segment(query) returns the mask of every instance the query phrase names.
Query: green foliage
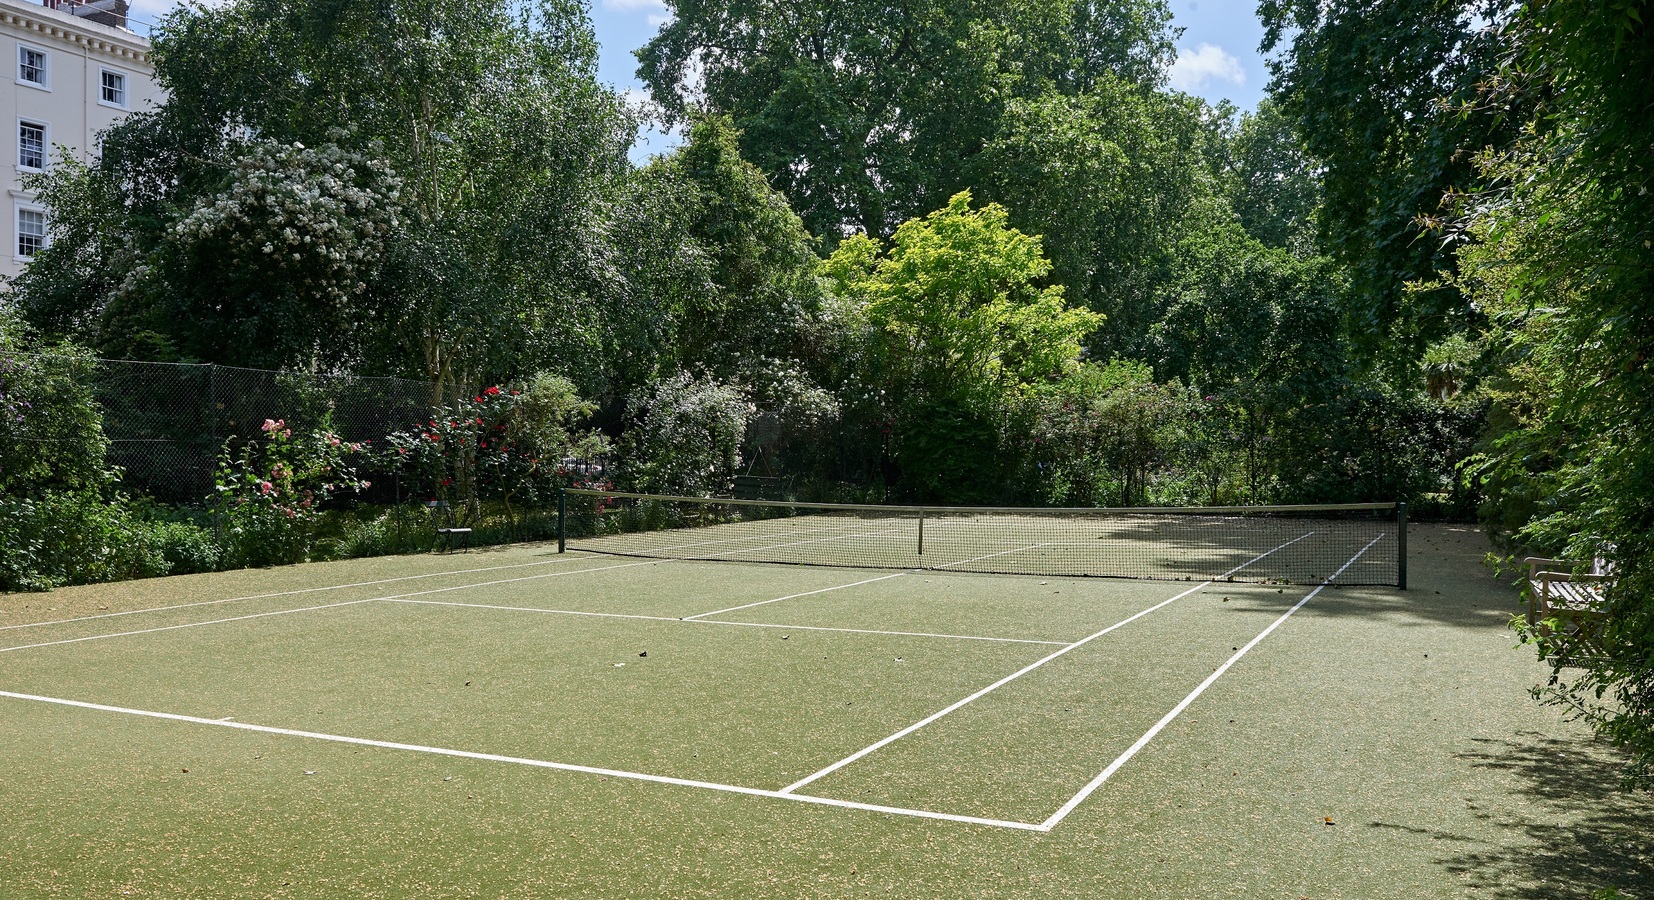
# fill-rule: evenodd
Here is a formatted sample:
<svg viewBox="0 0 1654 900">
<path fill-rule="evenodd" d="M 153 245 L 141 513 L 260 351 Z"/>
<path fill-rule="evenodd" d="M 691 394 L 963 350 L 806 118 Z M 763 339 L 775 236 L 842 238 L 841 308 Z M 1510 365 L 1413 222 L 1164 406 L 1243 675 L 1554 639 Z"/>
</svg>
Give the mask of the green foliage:
<svg viewBox="0 0 1654 900">
<path fill-rule="evenodd" d="M 341 440 L 326 423 L 315 429 L 296 433 L 282 420 L 265 420 L 262 442 L 248 441 L 237 452 L 232 441 L 225 444 L 218 457 L 215 504 L 224 537 L 226 563 L 233 566 L 266 566 L 310 560 L 317 547 L 323 504 L 334 497 L 370 487 L 369 482 L 358 479 L 355 469 L 363 453 L 362 445 Z"/>
<path fill-rule="evenodd" d="M 972 157 L 993 133 L 1006 102 L 1054 91 L 1076 92 L 1109 75 L 1158 85 L 1171 58 L 1168 8 L 1162 0 L 1099 3 L 1047 0 L 989 3 L 978 0 L 933 0 L 896 7 L 862 1 L 776 4 L 743 0 L 672 0 L 670 19 L 639 53 L 639 74 L 668 113 L 681 117 L 693 104 L 730 117 L 742 133 L 741 149 L 790 200 L 812 232 L 832 243 L 849 229 L 883 238 L 905 219 L 927 212 L 969 184 L 964 173 Z"/>
<path fill-rule="evenodd" d="M 104 460 L 109 444 L 102 430 L 101 414 L 85 376 L 92 362 L 84 352 L 65 347 L 38 354 L 24 354 L 10 346 L 0 345 L 0 496 L 36 496 L 46 490 L 96 491 L 111 479 Z"/>
<path fill-rule="evenodd" d="M 520 390 L 491 385 L 473 397 L 436 409 L 426 424 L 387 436 L 385 456 L 392 465 L 407 468 L 430 497 L 444 501 L 460 514 L 462 523 L 473 524 L 480 518 L 483 500 L 500 500 L 511 527 L 516 523 L 516 504 L 554 504 L 557 488 L 571 486 L 574 476 L 563 466 L 565 457 L 599 457 L 606 449 L 606 443 L 599 433 L 583 430 L 582 424 L 596 408 L 580 398 L 572 382 L 558 375 L 542 374 L 531 377 Z"/>
<path fill-rule="evenodd" d="M 978 498 L 1001 491 L 1007 464 L 999 446 L 1007 414 L 1028 391 L 1075 369 L 1084 337 L 1100 323 L 1101 316 L 1064 305 L 1062 287 L 1038 285 L 1051 270 L 1037 239 L 1007 226 L 1007 210 L 994 204 L 972 211 L 969 193 L 961 193 L 934 214 L 902 224 L 885 253 L 874 239 L 859 235 L 845 241 L 823 265 L 823 274 L 846 307 L 839 313 L 861 329 L 869 371 L 861 376 L 875 393 L 868 395 L 894 444 L 888 448 L 900 470 L 901 489 L 920 498 Z"/>
<path fill-rule="evenodd" d="M 1462 296 L 1452 289 L 1423 292 L 1404 290 L 1407 282 L 1430 278 L 1454 265 L 1449 250 L 1427 236 L 1427 218 L 1441 215 L 1443 195 L 1474 181 L 1473 153 L 1485 147 L 1509 145 L 1521 115 L 1516 107 L 1475 103 L 1480 84 L 1496 75 L 1502 42 L 1497 24 L 1507 16 L 1508 5 L 1484 0 L 1337 0 L 1264 0 L 1258 9 L 1266 29 L 1264 50 L 1281 50 L 1272 62 L 1272 89 L 1280 114 L 1295 125 L 1310 156 L 1323 166 L 1324 199 L 1319 219 L 1318 244 L 1350 271 L 1354 301 L 1348 312 L 1348 328 L 1364 351 L 1399 370 L 1411 368 L 1413 356 L 1424 346 L 1464 326 L 1473 314 Z"/>
<path fill-rule="evenodd" d="M 1180 236 L 1198 230 L 1200 224 L 1187 222 L 1190 206 L 1217 189 L 1207 158 L 1213 151 L 1202 104 L 1187 97 L 1149 92 L 1119 78 L 1096 78 L 1088 92 L 1074 96 L 1052 94 L 1012 102 L 972 167 L 986 199 L 1002 202 L 1011 212 L 1011 222 L 1026 233 L 1042 235 L 1044 249 L 1052 263 L 1051 279 L 1064 287 L 1067 301 L 1108 317 L 1089 343 L 1094 356 L 1141 355 L 1148 328 L 1159 318 L 1153 295 L 1168 275 L 1171 249 Z"/>
<path fill-rule="evenodd" d="M 1316 216 L 1321 199 L 1320 168 L 1305 149 L 1298 123 L 1283 114 L 1275 100 L 1265 97 L 1254 112 L 1242 114 L 1230 142 L 1229 163 L 1223 175 L 1223 193 L 1246 232 L 1268 247 L 1308 250 L 1313 242 Z"/>
<path fill-rule="evenodd" d="M 1486 311 L 1487 370 L 1480 383 L 1492 402 L 1492 431 L 1476 473 L 1488 494 L 1487 518 L 1513 553 L 1605 560 L 1612 565 L 1600 662 L 1589 669 L 1554 671 L 1547 697 L 1580 715 L 1630 754 L 1629 780 L 1646 787 L 1654 784 L 1654 502 L 1654 369 L 1648 362 L 1654 355 L 1654 271 L 1647 263 L 1654 237 L 1654 179 L 1646 148 L 1654 144 L 1654 125 L 1646 114 L 1654 95 L 1654 37 L 1644 3 L 1606 7 L 1583 0 L 1537 0 L 1519 6 L 1503 37 L 1509 52 L 1501 78 L 1488 84 L 1487 105 L 1531 109 L 1521 141 L 1477 157 L 1485 189 L 1462 199 L 1459 223 L 1447 236 L 1459 241 L 1460 287 Z"/>
<path fill-rule="evenodd" d="M 1032 444 L 1029 456 L 1036 495 L 1042 502 L 1068 506 L 1140 506 L 1150 499 L 1151 481 L 1189 454 L 1202 404 L 1194 394 L 1178 382 L 1156 383 L 1147 364 L 1115 359 L 1104 365 L 1088 364 L 1031 397 L 1028 411 Z"/>
<path fill-rule="evenodd" d="M 756 409 L 739 388 L 707 376 L 694 377 L 681 372 L 638 390 L 627 401 L 627 414 L 630 424 L 616 448 L 621 480 L 628 488 L 645 492 L 692 496 L 727 494 L 742 463 L 741 450 L 747 427 Z"/>
<path fill-rule="evenodd" d="M 157 358 L 193 357 L 224 363 L 417 373 L 445 385 L 545 366 L 592 369 L 608 323 L 599 313 L 616 302 L 614 270 L 630 264 L 631 250 L 607 239 L 635 125 L 618 97 L 595 81 L 595 45 L 583 6 L 561 0 L 517 4 L 424 0 L 322 2 L 318 0 L 242 0 L 220 6 L 185 6 L 170 14 L 154 33 L 156 77 L 169 99 L 158 111 L 130 116 L 103 135 L 101 156 L 91 168 L 58 164 L 35 185 L 52 209 L 56 241 L 17 283 L 21 304 L 48 334 L 78 336 L 107 351 Z"/>
<path fill-rule="evenodd" d="M 110 502 L 94 490 L 48 490 L 34 497 L 0 496 L 0 591 L 40 591 L 63 586 L 215 569 L 217 557 L 209 532 L 183 522 L 149 522 L 135 515 L 122 497 Z"/>
</svg>

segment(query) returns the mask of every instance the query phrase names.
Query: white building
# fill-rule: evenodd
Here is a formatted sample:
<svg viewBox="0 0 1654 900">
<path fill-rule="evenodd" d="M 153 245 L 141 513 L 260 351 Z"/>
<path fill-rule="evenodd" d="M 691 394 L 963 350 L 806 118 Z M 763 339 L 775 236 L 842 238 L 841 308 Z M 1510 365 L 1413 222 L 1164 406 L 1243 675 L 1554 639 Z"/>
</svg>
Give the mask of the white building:
<svg viewBox="0 0 1654 900">
<path fill-rule="evenodd" d="M 0 144 L 0 168 L 8 185 L 0 237 L 0 275 L 15 276 L 48 238 L 45 212 L 22 186 L 23 176 L 49 168 L 64 150 L 87 163 L 96 155 L 97 133 L 131 113 L 160 104 L 162 96 L 154 82 L 149 40 L 126 29 L 127 0 L 45 0 L 45 6 L 16 0 L 0 0 L 0 52 L 12 67 L 12 84 L 0 86 L 7 99 L 0 121 L 9 129 L 9 140 Z"/>
</svg>

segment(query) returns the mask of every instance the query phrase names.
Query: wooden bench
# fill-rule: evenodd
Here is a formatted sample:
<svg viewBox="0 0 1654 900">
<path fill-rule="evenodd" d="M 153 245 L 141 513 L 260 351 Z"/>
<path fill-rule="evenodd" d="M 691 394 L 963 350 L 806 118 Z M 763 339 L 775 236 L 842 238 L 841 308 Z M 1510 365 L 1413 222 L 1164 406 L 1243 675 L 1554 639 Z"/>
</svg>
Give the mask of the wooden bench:
<svg viewBox="0 0 1654 900">
<path fill-rule="evenodd" d="M 473 528 L 455 525 L 451 508 L 447 501 L 433 500 L 425 504 L 434 516 L 440 516 L 439 523 L 435 530 L 445 552 L 453 550 L 457 539 L 467 547 Z"/>
<path fill-rule="evenodd" d="M 749 500 L 779 499 L 785 485 L 784 480 L 780 477 L 745 475 L 735 475 L 733 481 L 733 495 L 734 499 Z"/>
<path fill-rule="evenodd" d="M 1598 643 L 1605 614 L 1603 587 L 1609 577 L 1601 560 L 1588 565 L 1575 561 L 1530 557 L 1524 560 L 1528 568 L 1529 605 L 1527 623 L 1554 647 L 1556 656 L 1569 663 L 1586 663 L 1600 654 Z"/>
</svg>

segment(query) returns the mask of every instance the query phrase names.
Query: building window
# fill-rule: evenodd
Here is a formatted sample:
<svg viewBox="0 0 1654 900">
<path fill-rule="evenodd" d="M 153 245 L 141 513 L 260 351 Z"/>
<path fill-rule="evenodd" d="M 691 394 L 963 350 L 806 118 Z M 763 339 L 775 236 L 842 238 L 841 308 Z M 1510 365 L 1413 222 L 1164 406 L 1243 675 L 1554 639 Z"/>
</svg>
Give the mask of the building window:
<svg viewBox="0 0 1654 900">
<path fill-rule="evenodd" d="M 46 220 L 44 210 L 19 207 L 17 211 L 17 241 L 16 256 L 27 259 L 34 257 L 46 244 Z"/>
<path fill-rule="evenodd" d="M 46 148 L 46 128 L 44 124 L 26 121 L 19 121 L 18 140 L 18 166 L 23 169 L 44 170 Z"/>
<path fill-rule="evenodd" d="M 102 103 L 126 109 L 127 103 L 126 78 L 125 74 L 105 69 L 101 71 L 101 90 L 100 99 Z"/>
<path fill-rule="evenodd" d="M 45 88 L 48 84 L 48 57 L 46 51 L 22 45 L 18 45 L 18 82 Z"/>
</svg>

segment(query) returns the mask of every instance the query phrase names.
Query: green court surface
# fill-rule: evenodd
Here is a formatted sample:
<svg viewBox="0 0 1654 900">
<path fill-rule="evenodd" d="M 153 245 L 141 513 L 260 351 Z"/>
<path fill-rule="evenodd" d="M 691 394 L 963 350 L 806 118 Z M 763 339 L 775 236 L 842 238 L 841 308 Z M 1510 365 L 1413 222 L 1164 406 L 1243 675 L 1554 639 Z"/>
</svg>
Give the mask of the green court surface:
<svg viewBox="0 0 1654 900">
<path fill-rule="evenodd" d="M 1414 528 L 1410 590 L 1018 576 L 629 558 L 535 546 L 172 578 L 0 598 L 0 897 L 980 896 L 985 897 L 1588 897 L 1601 888 L 1654 898 L 1654 802 L 1615 793 L 1612 754 L 1526 695 L 1545 673 L 1507 629 L 1515 595 L 1479 565 L 1486 542 L 1468 528 Z"/>
</svg>

